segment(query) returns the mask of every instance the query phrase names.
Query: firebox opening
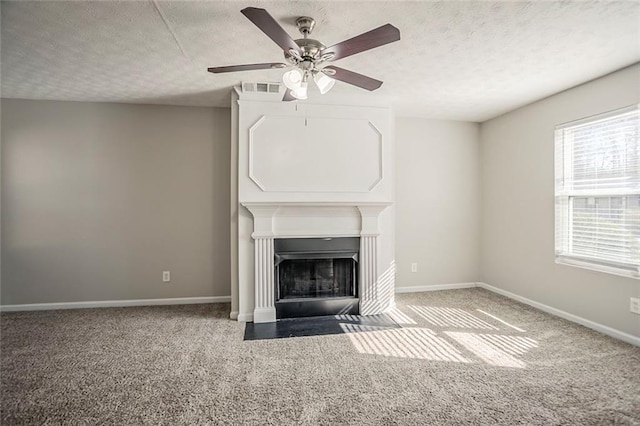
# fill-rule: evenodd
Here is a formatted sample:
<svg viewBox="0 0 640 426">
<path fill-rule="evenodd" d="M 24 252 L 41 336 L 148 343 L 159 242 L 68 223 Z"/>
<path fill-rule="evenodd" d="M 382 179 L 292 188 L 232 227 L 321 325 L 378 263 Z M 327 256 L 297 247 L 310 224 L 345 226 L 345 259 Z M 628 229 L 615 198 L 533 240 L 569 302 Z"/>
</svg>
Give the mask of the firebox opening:
<svg viewBox="0 0 640 426">
<path fill-rule="evenodd" d="M 275 305 L 277 318 L 286 318 L 359 313 L 358 286 L 358 272 L 359 238 L 349 237 L 345 238 L 304 238 L 276 239 L 274 243 L 275 255 Z"/>
</svg>

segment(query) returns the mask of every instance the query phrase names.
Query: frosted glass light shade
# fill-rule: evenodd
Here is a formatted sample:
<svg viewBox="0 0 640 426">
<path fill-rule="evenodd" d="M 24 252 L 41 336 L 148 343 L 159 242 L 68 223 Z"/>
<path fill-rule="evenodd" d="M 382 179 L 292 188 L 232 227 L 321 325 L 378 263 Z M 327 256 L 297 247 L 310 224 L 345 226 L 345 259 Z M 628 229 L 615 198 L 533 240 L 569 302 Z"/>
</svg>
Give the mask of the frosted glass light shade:
<svg viewBox="0 0 640 426">
<path fill-rule="evenodd" d="M 299 87 L 296 88 L 291 90 L 291 94 L 294 98 L 303 100 L 307 99 L 307 84 L 306 82 L 302 82 Z"/>
<path fill-rule="evenodd" d="M 327 93 L 335 84 L 335 79 L 328 77 L 325 73 L 319 72 L 314 76 L 314 80 L 319 89 L 320 93 L 323 94 Z"/>
<path fill-rule="evenodd" d="M 283 81 L 286 87 L 292 90 L 299 88 L 302 84 L 303 74 L 299 69 L 293 69 L 284 73 L 283 77 Z"/>
</svg>

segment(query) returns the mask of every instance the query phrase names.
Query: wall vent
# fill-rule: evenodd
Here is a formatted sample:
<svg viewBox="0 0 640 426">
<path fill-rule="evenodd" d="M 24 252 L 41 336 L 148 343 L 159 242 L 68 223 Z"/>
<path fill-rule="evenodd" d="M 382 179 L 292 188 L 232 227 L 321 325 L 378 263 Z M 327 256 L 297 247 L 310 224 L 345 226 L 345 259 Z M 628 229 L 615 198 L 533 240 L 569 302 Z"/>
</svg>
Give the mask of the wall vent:
<svg viewBox="0 0 640 426">
<path fill-rule="evenodd" d="M 280 89 L 280 83 L 262 83 L 242 82 L 242 88 L 243 92 L 264 93 L 279 93 Z"/>
</svg>

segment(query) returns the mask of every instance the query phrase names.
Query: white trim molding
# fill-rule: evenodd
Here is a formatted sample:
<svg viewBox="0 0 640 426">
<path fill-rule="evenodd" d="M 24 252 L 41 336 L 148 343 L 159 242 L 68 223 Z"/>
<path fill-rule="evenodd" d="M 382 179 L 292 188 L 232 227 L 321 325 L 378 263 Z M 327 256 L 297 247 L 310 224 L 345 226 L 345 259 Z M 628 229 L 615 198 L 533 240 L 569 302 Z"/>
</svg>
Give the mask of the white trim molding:
<svg viewBox="0 0 640 426">
<path fill-rule="evenodd" d="M 556 255 L 555 262 L 557 264 L 591 270 L 625 277 L 640 280 L 640 267 L 636 267 L 635 270 L 629 268 L 617 267 L 612 264 L 609 265 L 567 256 Z"/>
<path fill-rule="evenodd" d="M 204 304 L 219 303 L 229 303 L 231 300 L 231 296 L 215 296 L 213 297 L 195 297 L 173 298 L 149 299 L 118 300 L 102 301 L 69 302 L 55 303 L 20 304 L 12 305 L 0 305 L 0 312 L 35 311 L 44 310 L 81 309 L 94 308 L 117 307 L 144 306 L 169 305 Z"/>
<path fill-rule="evenodd" d="M 385 170 L 383 133 L 369 118 L 355 117 L 335 117 L 319 115 L 283 114 L 262 115 L 248 129 L 248 177 L 262 192 L 283 193 L 370 193 L 383 181 Z M 357 152 L 359 156 L 351 157 L 349 162 L 332 162 L 331 174 L 319 173 L 309 165 L 315 163 L 324 164 L 327 159 L 332 160 L 331 154 L 339 147 L 351 153 Z M 287 170 L 287 175 L 281 174 L 279 170 Z M 326 135 L 328 128 L 331 134 Z M 287 178 L 296 175 L 295 179 Z M 318 160 L 318 154 L 323 158 Z"/>
<path fill-rule="evenodd" d="M 567 312 L 541 303 L 482 282 L 478 282 L 477 286 L 533 307 L 540 310 L 586 327 L 636 346 L 640 346 L 640 338 L 613 328 L 578 316 Z"/>
<path fill-rule="evenodd" d="M 400 287 L 396 286 L 395 293 L 404 293 L 423 292 L 445 290 L 461 289 L 472 288 L 478 287 L 477 283 L 473 282 L 467 283 L 442 284 L 436 285 L 414 286 Z"/>
<path fill-rule="evenodd" d="M 475 282 L 471 283 L 465 283 L 434 285 L 399 287 L 394 288 L 396 293 L 406 293 L 461 289 L 477 287 L 496 293 L 519 302 L 533 307 L 539 310 L 570 321 L 633 345 L 640 347 L 640 337 L 635 336 L 630 334 L 613 328 L 578 316 L 567 312 L 541 303 L 516 294 L 482 282 Z"/>
<path fill-rule="evenodd" d="M 253 318 L 255 323 L 276 322 L 276 317 L 274 287 L 274 237 L 270 237 L 254 236 L 255 260 L 256 265 L 254 269 L 255 277 L 255 304 Z"/>
<path fill-rule="evenodd" d="M 383 302 L 388 305 L 394 301 L 383 300 L 379 300 L 379 296 L 378 285 L 379 281 L 377 260 L 378 254 L 378 235 L 363 235 L 360 239 L 360 281 L 359 285 L 360 313 L 362 316 L 379 314 L 385 310 L 382 306 Z"/>
<path fill-rule="evenodd" d="M 249 313 L 243 314 L 244 313 L 239 313 L 237 316 L 237 321 L 240 322 L 253 322 L 253 313 Z"/>
</svg>

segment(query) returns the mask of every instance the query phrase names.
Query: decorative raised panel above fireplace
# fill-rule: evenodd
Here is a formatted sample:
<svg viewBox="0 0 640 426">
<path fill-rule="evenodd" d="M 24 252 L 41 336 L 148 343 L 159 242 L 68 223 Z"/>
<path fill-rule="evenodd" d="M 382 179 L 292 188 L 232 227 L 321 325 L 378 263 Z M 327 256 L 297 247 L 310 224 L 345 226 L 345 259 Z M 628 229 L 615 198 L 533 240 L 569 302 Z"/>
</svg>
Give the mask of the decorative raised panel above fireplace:
<svg viewBox="0 0 640 426">
<path fill-rule="evenodd" d="M 240 100 L 237 105 L 237 141 L 233 143 L 237 152 L 237 193 L 239 202 L 270 201 L 393 201 L 393 135 L 391 110 L 387 108 L 283 102 L 277 103 Z"/>
<path fill-rule="evenodd" d="M 242 321 L 270 322 L 275 320 L 273 305 L 273 244 L 275 238 L 359 237 L 361 245 L 360 278 L 360 314 L 367 315 L 382 312 L 393 304 L 394 260 L 394 188 L 392 115 L 390 108 L 287 102 L 263 102 L 245 99 L 234 94 L 232 105 L 232 254 L 232 316 Z"/>
<path fill-rule="evenodd" d="M 249 129 L 249 178 L 264 192 L 322 192 L 326 193 L 371 192 L 383 179 L 384 166 L 383 157 L 383 135 L 370 120 L 358 118 L 344 118 L 340 119 L 319 117 L 278 116 L 264 115 Z"/>
</svg>

